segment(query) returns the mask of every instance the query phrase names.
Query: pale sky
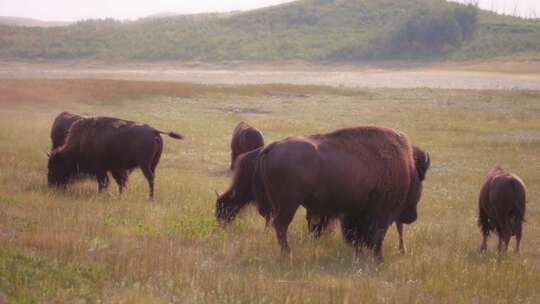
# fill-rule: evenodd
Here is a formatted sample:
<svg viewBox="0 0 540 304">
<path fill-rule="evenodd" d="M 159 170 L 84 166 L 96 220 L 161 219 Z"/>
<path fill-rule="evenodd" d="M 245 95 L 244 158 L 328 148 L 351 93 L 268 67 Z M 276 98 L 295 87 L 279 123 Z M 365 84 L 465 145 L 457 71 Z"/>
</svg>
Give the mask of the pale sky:
<svg viewBox="0 0 540 304">
<path fill-rule="evenodd" d="M 134 19 L 157 13 L 168 12 L 183 14 L 187 14 L 207 12 L 226 12 L 236 10 L 246 10 L 268 6 L 293 1 L 291 0 L 0 0 L 0 16 L 7 16 L 26 17 L 50 21 L 74 21 L 82 19 L 111 17 L 117 19 Z"/>
<path fill-rule="evenodd" d="M 184 14 L 207 12 L 223 12 L 237 10 L 247 10 L 293 1 L 291 0 L 0 0 L 0 16 L 12 16 L 33 18 L 51 21 L 73 21 L 82 19 L 111 17 L 117 19 L 134 19 L 161 12 L 170 12 Z M 478 0 L 483 8 L 511 14 L 515 11 L 521 16 L 530 17 L 540 17 L 540 0 Z M 455 0 L 459 2 L 469 2 L 472 0 Z"/>
<path fill-rule="evenodd" d="M 476 1 L 472 0 L 454 0 L 452 1 L 465 3 L 478 2 L 483 9 L 492 10 L 500 13 L 516 15 L 529 18 L 540 18 L 540 0 L 480 0 Z"/>
</svg>

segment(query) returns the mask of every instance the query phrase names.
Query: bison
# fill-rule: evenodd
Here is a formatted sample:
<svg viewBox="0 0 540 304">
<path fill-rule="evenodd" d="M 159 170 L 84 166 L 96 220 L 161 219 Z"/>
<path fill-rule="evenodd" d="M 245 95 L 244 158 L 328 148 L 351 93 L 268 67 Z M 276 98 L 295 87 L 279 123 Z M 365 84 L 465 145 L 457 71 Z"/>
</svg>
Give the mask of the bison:
<svg viewBox="0 0 540 304">
<path fill-rule="evenodd" d="M 66 187 L 73 178 L 83 174 L 95 177 L 98 182 L 98 189 L 101 193 L 107 186 L 107 173 L 110 172 L 118 185 L 121 194 L 127 182 L 128 174 L 134 169 L 139 167 L 147 180 L 150 188 L 150 199 L 154 199 L 154 183 L 155 171 L 161 156 L 163 144 L 160 134 L 165 134 L 172 138 L 183 139 L 183 135 L 173 132 L 163 132 L 148 125 L 109 117 L 96 117 L 94 118 L 84 118 L 75 123 L 70 130 L 65 144 L 51 152 L 48 162 L 48 182 L 50 186 L 59 186 Z"/>
<path fill-rule="evenodd" d="M 416 220 L 416 201 L 412 198 L 416 195 L 410 190 L 417 178 L 412 147 L 406 135 L 396 130 L 378 127 L 359 127 L 339 130 L 331 133 L 300 137 L 292 137 L 272 144 L 263 149 L 258 157 L 256 169 L 263 183 L 271 210 L 271 220 L 283 253 L 290 253 L 287 237 L 287 231 L 300 202 L 308 209 L 325 216 L 336 216 L 341 214 L 342 230 L 346 240 L 356 248 L 358 254 L 363 246 L 373 248 L 377 259 L 382 261 L 382 243 L 388 227 L 395 221 L 406 223 Z"/>
<path fill-rule="evenodd" d="M 491 231 L 495 231 L 499 237 L 499 242 L 498 247 L 499 251 L 507 250 L 511 236 L 516 236 L 516 242 L 515 253 L 519 254 L 522 235 L 522 226 L 525 217 L 526 203 L 526 187 L 523 181 L 517 176 L 506 171 L 500 167 L 494 167 L 489 173 L 479 195 L 479 211 L 478 224 L 481 229 L 483 238 L 480 250 L 484 253 L 487 249 L 487 239 Z"/>
<path fill-rule="evenodd" d="M 234 165 L 235 169 L 230 187 L 222 194 L 216 193 L 217 197 L 216 202 L 216 217 L 220 223 L 228 223 L 232 221 L 243 208 L 252 202 L 257 202 L 257 206 L 260 214 L 269 221 L 270 210 L 264 208 L 263 204 L 258 203 L 258 198 L 261 199 L 261 195 L 264 195 L 264 191 L 261 189 L 262 183 L 259 177 L 255 175 L 255 167 L 258 156 L 263 148 L 258 148 L 241 155 L 237 158 Z M 261 201 L 265 202 L 264 197 Z"/>
<path fill-rule="evenodd" d="M 74 123 L 84 118 L 78 115 L 67 112 L 61 112 L 55 119 L 51 131 L 52 150 L 56 149 L 60 147 L 64 144 L 69 130 Z"/>
<path fill-rule="evenodd" d="M 230 169 L 234 170 L 235 161 L 239 155 L 253 150 L 264 146 L 264 139 L 262 133 L 257 129 L 244 122 L 240 122 L 233 131 L 233 135 L 231 141 L 231 160 Z"/>
</svg>

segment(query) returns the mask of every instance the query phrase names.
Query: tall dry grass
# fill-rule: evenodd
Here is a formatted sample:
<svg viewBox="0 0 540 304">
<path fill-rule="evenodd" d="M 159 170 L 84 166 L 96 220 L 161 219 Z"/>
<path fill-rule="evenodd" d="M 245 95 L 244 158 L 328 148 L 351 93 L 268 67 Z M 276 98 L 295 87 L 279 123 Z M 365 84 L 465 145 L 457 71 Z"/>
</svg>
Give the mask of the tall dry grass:
<svg viewBox="0 0 540 304">
<path fill-rule="evenodd" d="M 536 303 L 540 301 L 540 210 L 538 197 L 540 193 L 540 93 L 438 90 L 374 90 L 364 91 L 282 85 L 226 87 L 168 83 L 85 80 L 3 80 L 0 85 L 0 290 L 6 294 L 9 303 L 82 303 L 209 303 Z M 308 237 L 302 210 L 298 213 L 290 229 L 292 259 L 282 259 L 272 230 L 264 228 L 264 222 L 252 208 L 248 210 L 230 227 L 222 230 L 214 221 L 214 189 L 222 190 L 228 186 L 228 143 L 234 124 L 245 119 L 263 130 L 268 142 L 287 136 L 328 131 L 341 127 L 362 124 L 375 124 L 398 128 L 408 133 L 415 144 L 430 152 L 434 161 L 426 182 L 417 222 L 406 228 L 407 254 L 399 255 L 395 230 L 390 230 L 384 243 L 385 263 L 377 266 L 369 257 L 355 262 L 352 250 L 344 244 L 339 233 L 332 233 L 317 241 Z M 46 151 L 50 148 L 49 129 L 55 115 L 64 110 L 90 115 L 108 115 L 145 122 L 157 127 L 182 132 L 187 138 L 181 142 L 165 139 L 165 149 L 157 174 L 157 202 L 147 202 L 147 184 L 139 172 L 132 173 L 126 194 L 120 198 L 113 183 L 107 193 L 98 194 L 94 181 L 81 182 L 63 192 L 46 187 Z M 521 256 L 496 254 L 494 250 L 495 237 L 491 240 L 489 254 L 478 254 L 481 237 L 476 224 L 477 193 L 487 171 L 498 163 L 521 176 L 529 187 L 529 201 Z"/>
</svg>

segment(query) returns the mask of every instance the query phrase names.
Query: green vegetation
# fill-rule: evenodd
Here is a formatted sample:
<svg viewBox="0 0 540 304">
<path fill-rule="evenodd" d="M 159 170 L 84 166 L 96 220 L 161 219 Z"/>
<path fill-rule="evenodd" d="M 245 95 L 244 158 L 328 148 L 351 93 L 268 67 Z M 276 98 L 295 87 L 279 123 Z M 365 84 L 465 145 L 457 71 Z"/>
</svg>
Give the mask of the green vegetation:
<svg viewBox="0 0 540 304">
<path fill-rule="evenodd" d="M 0 26 L 0 58 L 41 59 L 77 59 L 86 58 L 106 60 L 173 60 L 228 61 L 239 60 L 254 61 L 289 60 L 326 61 L 425 58 L 479 58 L 525 54 L 538 55 L 540 51 L 540 24 L 538 20 L 527 20 L 499 15 L 443 0 L 301 0 L 291 3 L 242 13 L 220 14 L 209 14 L 143 19 L 133 22 L 121 22 L 110 19 L 82 21 L 69 26 L 52 28 L 29 28 Z"/>
<path fill-rule="evenodd" d="M 10 303 L 356 303 L 537 303 L 540 299 L 540 176 L 538 171 L 540 142 L 540 92 L 475 91 L 418 89 L 410 90 L 357 90 L 310 86 L 272 85 L 242 86 L 211 86 L 171 83 L 98 80 L 24 80 L 0 81 L 0 268 L 0 289 Z M 241 120 L 246 120 L 261 129 L 269 142 L 291 135 L 312 134 L 360 124 L 372 124 L 398 128 L 409 134 L 413 143 L 430 152 L 434 164 L 428 173 L 417 222 L 405 228 L 406 255 L 399 254 L 396 230 L 390 230 L 384 243 L 385 263 L 377 266 L 368 256 L 354 264 L 353 250 L 342 241 L 339 229 L 317 241 L 307 235 L 303 209 L 299 211 L 290 229 L 291 259 L 281 258 L 274 232 L 265 228 L 264 221 L 253 208 L 245 211 L 232 226 L 224 229 L 214 221 L 215 190 L 224 190 L 228 185 L 229 140 L 233 127 Z M 147 184 L 139 170 L 132 173 L 127 191 L 120 198 L 113 183 L 107 193 L 97 194 L 95 181 L 81 182 L 65 191 L 49 189 L 46 183 L 46 151 L 50 148 L 49 130 L 55 115 L 65 110 L 88 115 L 109 115 L 148 123 L 161 129 L 179 131 L 186 135 L 184 142 L 165 139 L 165 149 L 157 173 L 155 203 L 147 202 Z M 478 253 L 481 237 L 476 221 L 478 192 L 488 170 L 498 163 L 521 176 L 530 188 L 521 257 L 495 253 L 496 238 L 491 238 L 489 252 L 484 255 Z"/>
</svg>

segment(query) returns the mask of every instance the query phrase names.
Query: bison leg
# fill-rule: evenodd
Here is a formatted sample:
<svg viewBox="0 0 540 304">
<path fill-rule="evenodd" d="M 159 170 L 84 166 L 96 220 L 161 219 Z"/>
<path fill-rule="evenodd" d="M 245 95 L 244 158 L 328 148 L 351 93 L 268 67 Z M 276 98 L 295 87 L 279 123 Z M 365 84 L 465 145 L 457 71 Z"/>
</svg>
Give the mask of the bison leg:
<svg viewBox="0 0 540 304">
<path fill-rule="evenodd" d="M 141 165 L 141 169 L 144 175 L 148 182 L 149 186 L 149 200 L 154 202 L 154 187 L 155 171 L 159 162 L 161 156 L 162 150 L 162 142 L 160 137 L 156 138 L 158 144 L 154 154 L 151 159 L 150 163 L 146 163 L 143 165 Z"/>
<path fill-rule="evenodd" d="M 398 221 L 397 223 L 396 221 L 396 225 L 399 237 L 399 249 L 402 254 L 404 254 L 406 250 L 403 239 L 403 223 L 402 223 Z"/>
<path fill-rule="evenodd" d="M 520 255 L 520 244 L 522 236 L 522 223 L 518 223 L 517 225 L 515 234 L 516 238 L 516 242 L 515 253 L 516 255 Z"/>
<path fill-rule="evenodd" d="M 125 187 L 126 187 L 127 181 L 127 171 L 116 171 L 112 172 L 112 175 L 115 180 L 117 184 L 119 189 L 119 193 L 122 194 Z"/>
<path fill-rule="evenodd" d="M 481 210 L 479 214 L 479 218 L 478 223 L 481 229 L 482 234 L 483 238 L 480 248 L 480 252 L 485 252 L 487 249 L 487 240 L 490 233 L 490 227 L 489 220 L 486 214 Z"/>
<path fill-rule="evenodd" d="M 503 251 L 507 251 L 511 234 L 509 231 L 507 223 L 504 223 L 502 229 L 500 229 L 499 238 L 498 250 L 501 252 Z"/>
<path fill-rule="evenodd" d="M 147 180 L 149 185 L 149 200 L 152 201 L 154 200 L 154 178 L 155 176 L 153 171 L 148 167 L 143 167 L 142 170 L 143 174 Z"/>
<path fill-rule="evenodd" d="M 306 218 L 307 223 L 308 227 L 308 231 L 312 234 L 315 239 L 317 239 L 321 237 L 323 232 L 327 229 L 329 222 L 329 217 L 327 216 L 320 215 L 316 213 L 309 209 L 307 209 Z"/>
<path fill-rule="evenodd" d="M 278 241 L 281 247 L 281 251 L 283 255 L 290 255 L 290 248 L 288 244 L 287 235 L 288 228 L 293 218 L 295 213 L 299 206 L 300 205 L 280 205 L 283 207 L 279 212 L 277 216 L 273 219 L 273 223 L 276 233 Z"/>
<path fill-rule="evenodd" d="M 374 214 L 374 218 L 369 225 L 367 237 L 367 247 L 374 249 L 375 257 L 379 262 L 383 262 L 382 248 L 382 244 L 386 233 L 388 229 L 392 222 L 387 220 L 386 216 Z"/>
<path fill-rule="evenodd" d="M 96 175 L 96 176 L 98 184 L 98 192 L 100 192 L 100 193 L 107 189 L 109 184 L 109 179 L 106 172 L 101 172 Z"/>
<path fill-rule="evenodd" d="M 384 227 L 378 227 L 376 231 L 375 232 L 373 239 L 373 245 L 376 259 L 380 262 L 383 262 L 384 260 L 382 253 L 382 246 L 385 235 L 388 229 L 388 226 Z"/>
</svg>

